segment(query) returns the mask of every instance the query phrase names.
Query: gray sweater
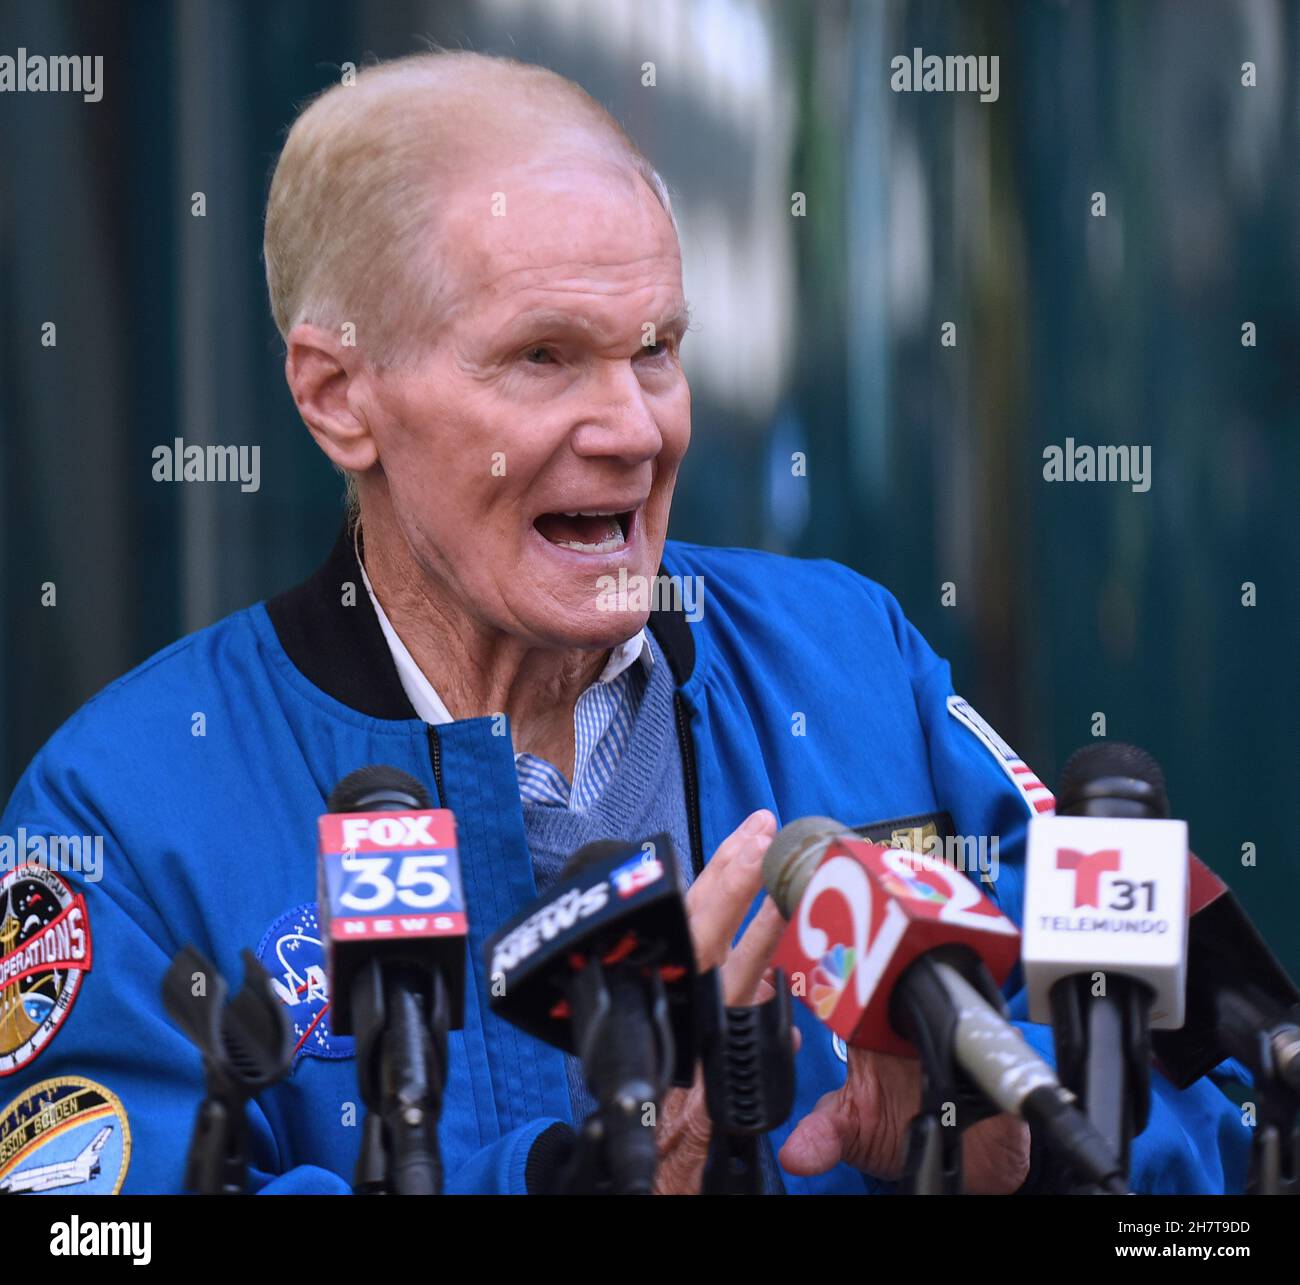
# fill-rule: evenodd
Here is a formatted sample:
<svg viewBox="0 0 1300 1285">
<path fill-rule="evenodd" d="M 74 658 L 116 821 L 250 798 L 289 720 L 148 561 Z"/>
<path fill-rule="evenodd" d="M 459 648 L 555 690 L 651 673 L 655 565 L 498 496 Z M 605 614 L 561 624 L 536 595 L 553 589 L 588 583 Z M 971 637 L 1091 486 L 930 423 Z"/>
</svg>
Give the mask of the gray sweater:
<svg viewBox="0 0 1300 1285">
<path fill-rule="evenodd" d="M 650 631 L 646 632 L 654 660 L 648 675 L 637 665 L 630 693 L 640 698 L 632 733 L 612 777 L 597 803 L 580 813 L 552 805 L 525 802 L 523 809 L 526 835 L 533 860 L 535 882 L 540 895 L 557 879 L 569 857 L 588 842 L 605 839 L 637 841 L 662 831 L 671 835 L 684 881 L 692 881 L 688 826 L 680 747 L 676 735 L 674 703 L 675 681 L 668 662 Z M 587 1090 L 578 1058 L 567 1056 L 566 1069 L 575 1122 L 583 1120 L 596 1106 Z"/>
</svg>

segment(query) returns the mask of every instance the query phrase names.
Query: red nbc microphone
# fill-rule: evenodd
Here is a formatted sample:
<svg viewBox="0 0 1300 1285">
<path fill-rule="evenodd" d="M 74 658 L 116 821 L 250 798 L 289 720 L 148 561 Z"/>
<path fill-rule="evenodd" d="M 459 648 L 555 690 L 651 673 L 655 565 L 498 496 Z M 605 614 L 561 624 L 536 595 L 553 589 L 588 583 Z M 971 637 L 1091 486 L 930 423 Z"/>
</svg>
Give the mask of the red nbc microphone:
<svg viewBox="0 0 1300 1285">
<path fill-rule="evenodd" d="M 1008 1020 L 996 985 L 1006 980 L 1019 955 L 1019 931 L 963 874 L 931 855 L 886 848 L 861 840 L 846 826 L 829 818 L 809 817 L 787 824 L 775 837 L 763 861 L 768 893 L 789 922 L 773 961 L 790 975 L 803 1002 L 852 1047 L 883 1053 L 916 1055 L 918 1042 L 927 1050 L 940 1049 L 995 1108 L 1024 1117 L 1045 1146 L 1085 1183 L 1110 1193 L 1124 1193 L 1126 1186 L 1118 1157 L 1074 1104 L 1074 1098 Z"/>
<path fill-rule="evenodd" d="M 916 960 L 938 947 L 962 947 L 980 960 L 997 985 L 1005 981 L 1019 958 L 1018 928 L 963 874 L 932 855 L 873 845 L 830 818 L 810 817 L 790 823 L 777 834 L 765 858 L 765 877 L 770 894 L 790 923 L 778 947 L 773 963 L 803 985 L 801 999 L 848 1045 L 891 1054 L 916 1055 L 913 1043 L 898 1032 L 890 1013 L 899 979 Z"/>
</svg>

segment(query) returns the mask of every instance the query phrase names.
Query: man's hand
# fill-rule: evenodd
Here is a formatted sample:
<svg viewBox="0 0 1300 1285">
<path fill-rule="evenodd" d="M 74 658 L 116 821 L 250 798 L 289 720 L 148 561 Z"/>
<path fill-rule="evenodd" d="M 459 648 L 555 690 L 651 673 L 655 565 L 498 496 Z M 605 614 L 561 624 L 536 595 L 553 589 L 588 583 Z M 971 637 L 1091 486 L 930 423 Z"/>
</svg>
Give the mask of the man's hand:
<svg viewBox="0 0 1300 1285">
<path fill-rule="evenodd" d="M 921 1067 L 916 1060 L 849 1048 L 847 1081 L 842 1088 L 822 1097 L 813 1111 L 797 1124 L 778 1156 L 780 1163 L 790 1173 L 804 1176 L 823 1173 L 841 1161 L 881 1179 L 896 1180 L 902 1175 L 909 1123 L 921 1107 Z M 974 1125 L 962 1135 L 963 1187 L 969 1194 L 1010 1194 L 1022 1185 L 1029 1173 L 1029 1128 L 1017 1117 L 1002 1113 Z"/>
<path fill-rule="evenodd" d="M 775 817 L 764 809 L 752 814 L 725 840 L 686 894 L 686 906 L 699 971 L 703 972 L 716 967 L 721 969 L 725 1003 L 734 1006 L 760 1002 L 771 986 L 763 979 L 785 924 L 772 902 L 767 897 L 734 949 L 731 942 L 762 885 L 762 861 L 776 831 Z M 671 1089 L 661 1105 L 657 1133 L 659 1164 L 655 1186 L 655 1194 L 698 1194 L 712 1131 L 699 1072 L 690 1090 Z"/>
</svg>

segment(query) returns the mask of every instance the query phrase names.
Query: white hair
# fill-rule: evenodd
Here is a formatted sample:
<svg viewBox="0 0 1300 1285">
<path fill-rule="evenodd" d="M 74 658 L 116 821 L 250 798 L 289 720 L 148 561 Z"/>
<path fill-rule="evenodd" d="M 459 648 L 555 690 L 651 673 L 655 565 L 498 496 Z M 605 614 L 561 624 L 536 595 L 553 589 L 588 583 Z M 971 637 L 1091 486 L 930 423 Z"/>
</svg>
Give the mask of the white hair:
<svg viewBox="0 0 1300 1285">
<path fill-rule="evenodd" d="M 283 338 L 301 321 L 332 329 L 352 321 L 359 350 L 380 367 L 399 362 L 435 328 L 447 281 L 428 231 L 443 198 L 454 187 L 458 162 L 496 147 L 505 155 L 544 150 L 550 141 L 577 141 L 629 165 L 646 183 L 677 229 L 666 184 L 609 113 L 577 84 L 543 67 L 480 53 L 439 50 L 372 65 L 316 97 L 293 124 L 273 174 L 266 211 L 264 253 L 272 313 Z"/>
<path fill-rule="evenodd" d="M 505 159 L 543 151 L 550 144 L 577 146 L 627 165 L 643 179 L 678 231 L 667 185 L 609 112 L 576 83 L 548 69 L 513 59 L 463 51 L 436 50 L 367 66 L 313 99 L 292 125 L 272 176 L 265 217 L 264 254 L 272 314 L 282 338 L 303 321 L 334 331 L 352 323 L 352 341 L 368 362 L 379 368 L 400 364 L 423 349 L 445 314 L 448 279 L 437 242 L 428 232 L 444 198 L 455 187 L 457 168 L 483 154 L 499 154 Z M 348 510 L 356 518 L 356 480 L 348 473 Z"/>
</svg>

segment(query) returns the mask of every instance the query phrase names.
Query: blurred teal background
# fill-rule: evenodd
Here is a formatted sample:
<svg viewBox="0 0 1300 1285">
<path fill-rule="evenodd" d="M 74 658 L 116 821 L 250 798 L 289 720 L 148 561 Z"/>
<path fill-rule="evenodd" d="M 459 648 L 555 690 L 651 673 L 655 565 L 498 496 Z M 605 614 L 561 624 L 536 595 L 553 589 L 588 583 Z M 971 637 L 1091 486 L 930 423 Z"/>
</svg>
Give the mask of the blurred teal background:
<svg viewBox="0 0 1300 1285">
<path fill-rule="evenodd" d="M 96 105 L 70 95 L 0 95 L 0 621 L 0 788 L 6 793 L 40 743 L 96 690 L 175 638 L 300 579 L 324 554 L 340 520 L 340 486 L 293 412 L 262 284 L 260 217 L 271 167 L 296 103 L 338 79 L 340 63 L 412 52 L 428 40 L 538 61 L 578 80 L 624 123 L 673 188 L 696 327 L 685 348 L 695 397 L 694 437 L 674 509 L 673 535 L 839 559 L 887 584 L 954 671 L 957 685 L 1049 781 L 1104 713 L 1107 735 L 1145 745 L 1161 760 L 1196 849 L 1230 879 L 1293 973 L 1300 976 L 1300 863 L 1290 845 L 1297 789 L 1300 532 L 1300 5 L 1286 1 L 763 3 L 741 0 L 498 0 L 361 4 L 356 0 L 93 4 L 0 4 L 0 50 L 103 55 L 106 92 Z M 261 445 L 262 490 L 152 482 L 151 448 L 180 435 L 187 441 Z M 1042 450 L 1065 441 L 1151 446 L 1152 489 L 1044 482 Z M 890 59 L 912 52 L 999 56 L 999 98 L 890 90 Z M 59 345 L 42 348 L 40 326 L 53 320 Z M 206 218 L 189 215 L 194 191 L 206 193 Z M 57 608 L 40 605 L 43 582 L 57 585 Z M 1091 217 L 1093 192 L 1106 193 L 1107 217 Z M 805 453 L 807 478 L 791 476 L 792 453 Z M 957 346 L 940 346 L 943 323 L 956 323 Z M 1241 867 L 1242 844 L 1257 845 L 1257 866 Z M 1245 321 L 1257 325 L 1257 347 L 1240 344 Z"/>
</svg>

